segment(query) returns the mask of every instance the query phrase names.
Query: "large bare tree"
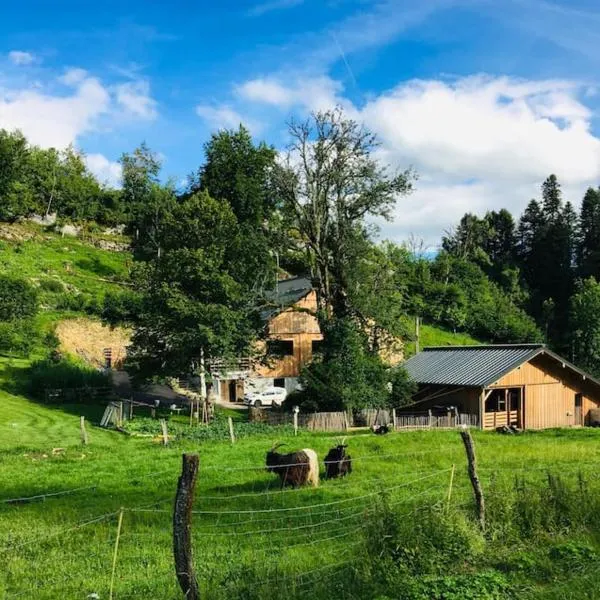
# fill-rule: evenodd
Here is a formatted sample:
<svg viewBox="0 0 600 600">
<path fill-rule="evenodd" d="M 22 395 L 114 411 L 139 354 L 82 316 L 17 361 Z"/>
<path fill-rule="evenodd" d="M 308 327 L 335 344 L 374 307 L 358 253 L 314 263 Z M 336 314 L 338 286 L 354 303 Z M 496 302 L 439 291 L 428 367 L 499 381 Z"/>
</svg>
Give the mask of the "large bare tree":
<svg viewBox="0 0 600 600">
<path fill-rule="evenodd" d="M 332 110 L 314 113 L 305 122 L 292 121 L 289 126 L 290 144 L 284 161 L 274 172 L 274 183 L 279 197 L 289 211 L 306 247 L 317 294 L 320 318 L 352 316 L 352 307 L 349 298 L 349 282 L 357 250 L 365 246 L 357 242 L 368 236 L 367 219 L 376 216 L 388 218 L 398 198 L 411 192 L 414 175 L 411 170 L 393 173 L 378 161 L 376 155 L 379 145 L 375 135 L 356 121 L 346 118 L 340 107 Z"/>
</svg>

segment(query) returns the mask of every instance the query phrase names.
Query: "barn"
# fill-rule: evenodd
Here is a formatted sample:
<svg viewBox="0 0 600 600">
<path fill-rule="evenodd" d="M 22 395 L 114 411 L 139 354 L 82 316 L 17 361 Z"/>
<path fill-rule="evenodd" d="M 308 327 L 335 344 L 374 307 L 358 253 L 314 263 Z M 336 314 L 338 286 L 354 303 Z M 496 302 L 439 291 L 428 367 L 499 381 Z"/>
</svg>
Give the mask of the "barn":
<svg viewBox="0 0 600 600">
<path fill-rule="evenodd" d="M 600 381 L 591 376 L 550 350 L 544 344 L 516 344 L 510 345 L 428 347 L 404 363 L 409 375 L 419 386 L 410 410 L 452 411 L 477 416 L 475 420 L 482 429 L 493 429 L 506 425 L 513 425 L 522 429 L 537 429 L 591 425 L 590 411 L 600 407 Z"/>
</svg>

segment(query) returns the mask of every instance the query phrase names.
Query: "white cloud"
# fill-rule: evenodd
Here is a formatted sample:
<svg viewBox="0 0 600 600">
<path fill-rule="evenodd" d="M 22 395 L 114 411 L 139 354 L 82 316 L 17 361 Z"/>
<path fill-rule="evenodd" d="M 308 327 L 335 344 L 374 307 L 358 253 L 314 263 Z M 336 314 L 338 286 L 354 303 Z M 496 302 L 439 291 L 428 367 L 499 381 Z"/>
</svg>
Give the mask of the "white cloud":
<svg viewBox="0 0 600 600">
<path fill-rule="evenodd" d="M 101 182 L 105 183 L 111 187 L 120 187 L 121 184 L 122 170 L 120 163 L 107 159 L 104 155 L 95 153 L 96 154 L 90 154 L 85 156 L 85 162 L 90 170 Z"/>
<path fill-rule="evenodd" d="M 600 139 L 591 132 L 592 111 L 585 103 L 591 98 L 589 90 L 573 81 L 553 80 L 522 80 L 506 77 L 472 76 L 451 81 L 415 80 L 401 83 L 393 89 L 373 97 L 359 108 L 343 98 L 340 84 L 324 77 L 298 80 L 288 86 L 273 78 L 255 79 L 237 87 L 236 92 L 242 99 L 303 113 L 342 104 L 348 116 L 362 121 L 377 135 L 381 143 L 379 157 L 393 168 L 403 169 L 413 165 L 420 177 L 414 194 L 400 201 L 394 224 L 382 224 L 383 234 L 404 240 L 412 232 L 432 243 L 467 211 L 478 212 L 505 207 L 518 216 L 530 198 L 539 195 L 540 184 L 551 173 L 556 173 L 563 185 L 564 197 L 577 204 L 587 186 L 598 185 L 600 178 Z"/>
<path fill-rule="evenodd" d="M 35 57 L 32 53 L 18 50 L 13 50 L 8 53 L 8 56 L 11 62 L 16 65 L 23 66 L 30 65 L 35 61 Z"/>
<path fill-rule="evenodd" d="M 286 110 L 293 106 L 302 106 L 312 110 L 319 110 L 328 108 L 337 104 L 345 105 L 349 111 L 352 107 L 341 95 L 343 88 L 342 84 L 325 76 L 308 78 L 297 78 L 289 83 L 284 83 L 279 79 L 267 77 L 250 80 L 234 87 L 236 94 L 243 100 L 275 106 L 280 109 Z"/>
<path fill-rule="evenodd" d="M 116 100 L 128 113 L 144 120 L 154 120 L 158 115 L 156 102 L 150 95 L 150 87 L 148 82 L 144 80 L 139 80 L 121 84 L 116 87 Z"/>
<path fill-rule="evenodd" d="M 247 14 L 250 16 L 259 16 L 272 11 L 290 8 L 303 4 L 305 0 L 271 0 L 256 5 L 249 10 Z"/>
<path fill-rule="evenodd" d="M 70 86 L 75 86 L 81 82 L 89 76 L 86 70 L 79 68 L 71 68 L 66 70 L 64 74 L 60 78 L 59 76 L 59 81 L 64 84 Z"/>
<path fill-rule="evenodd" d="M 87 133 L 105 128 L 118 123 L 121 127 L 127 122 L 153 119 L 157 116 L 156 103 L 149 94 L 149 85 L 144 82 L 129 82 L 109 87 L 83 69 L 71 68 L 59 77 L 41 83 L 32 82 L 26 87 L 0 88 L 0 128 L 21 129 L 31 143 L 45 147 L 63 148 L 70 144 L 77 144 L 79 138 Z"/>
<path fill-rule="evenodd" d="M 236 129 L 241 123 L 245 126 L 254 134 L 258 133 L 262 128 L 262 124 L 252 119 L 245 118 L 237 111 L 227 105 L 214 106 L 206 105 L 198 105 L 195 112 L 212 127 L 216 129 Z"/>
<path fill-rule="evenodd" d="M 21 129 L 31 143 L 46 147 L 50 146 L 63 147 L 75 142 L 77 137 L 94 129 L 98 118 L 110 110 L 110 96 L 107 90 L 96 78 L 88 77 L 78 84 L 72 94 L 64 96 L 53 95 L 37 90 L 25 89 L 0 93 L 0 127 L 8 129 Z"/>
<path fill-rule="evenodd" d="M 585 187 L 597 184 L 600 177 L 600 141 L 590 130 L 591 111 L 580 101 L 578 84 L 566 81 L 522 81 L 504 77 L 496 78 L 478 76 L 447 82 L 430 80 L 407 82 L 367 103 L 360 112 L 361 117 L 382 141 L 382 157 L 393 166 L 402 167 L 412 164 L 422 176 L 413 195 L 401 201 L 394 224 L 383 226 L 384 233 L 406 237 L 412 231 L 431 242 L 468 211 L 482 213 L 486 210 L 506 207 L 518 216 L 531 197 L 538 196 L 540 183 L 551 173 L 556 173 L 563 185 L 564 197 L 578 204 Z"/>
</svg>

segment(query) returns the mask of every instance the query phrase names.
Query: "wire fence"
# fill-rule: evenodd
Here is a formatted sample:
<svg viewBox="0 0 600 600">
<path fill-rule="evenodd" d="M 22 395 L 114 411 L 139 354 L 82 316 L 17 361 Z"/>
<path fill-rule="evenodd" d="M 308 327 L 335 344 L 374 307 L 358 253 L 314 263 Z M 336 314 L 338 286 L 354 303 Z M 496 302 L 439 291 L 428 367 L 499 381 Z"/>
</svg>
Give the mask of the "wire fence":
<svg viewBox="0 0 600 600">
<path fill-rule="evenodd" d="M 195 562 L 201 586 L 209 595 L 215 589 L 239 595 L 262 586 L 289 585 L 298 590 L 317 584 L 331 572 L 357 568 L 367 559 L 368 531 L 381 503 L 399 518 L 411 520 L 424 511 L 453 509 L 472 513 L 474 502 L 463 452 L 458 443 L 432 466 L 419 461 L 440 453 L 440 447 L 414 452 L 372 453 L 355 456 L 356 470 L 382 473 L 379 477 L 356 478 L 355 473 L 343 479 L 322 482 L 319 488 L 280 489 L 276 476 L 265 472 L 265 464 L 203 465 L 200 472 L 213 472 L 213 477 L 199 480 L 192 525 Z M 176 468 L 134 474 L 136 482 L 157 481 L 169 476 L 159 497 L 143 498 L 143 486 L 134 494 L 128 494 L 124 509 L 119 508 L 122 498 L 113 498 L 115 509 L 57 526 L 39 536 L 33 527 L 27 537 L 13 536 L 0 541 L 0 554 L 7 565 L 6 575 L 0 575 L 0 597 L 15 598 L 34 594 L 38 597 L 67 597 L 82 597 L 82 591 L 105 599 L 114 584 L 115 596 L 131 594 L 132 585 L 154 598 L 159 588 L 175 595 L 177 588 L 172 557 L 172 508 L 165 505 L 174 501 Z M 483 483 L 491 502 L 505 494 L 499 485 L 527 475 L 533 481 L 553 470 L 546 466 L 496 465 L 488 458 L 480 468 Z M 0 504 L 15 518 L 28 503 L 58 501 L 69 496 L 99 491 L 102 481 L 92 485 L 0 499 Z M 590 461 L 565 462 L 556 469 L 567 476 L 583 472 L 598 479 L 597 463 Z M 69 556 L 55 577 L 46 578 L 48 568 L 60 556 Z M 110 566 L 117 555 L 114 580 Z M 114 544 L 119 539 L 118 556 Z"/>
</svg>

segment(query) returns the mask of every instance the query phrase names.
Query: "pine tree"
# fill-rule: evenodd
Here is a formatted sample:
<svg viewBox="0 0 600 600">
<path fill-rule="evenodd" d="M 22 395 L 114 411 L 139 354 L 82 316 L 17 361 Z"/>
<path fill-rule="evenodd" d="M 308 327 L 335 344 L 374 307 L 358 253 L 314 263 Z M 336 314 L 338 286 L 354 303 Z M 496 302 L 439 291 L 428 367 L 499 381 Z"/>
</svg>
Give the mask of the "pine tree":
<svg viewBox="0 0 600 600">
<path fill-rule="evenodd" d="M 553 222 L 559 218 L 562 207 L 562 193 L 556 175 L 552 174 L 542 183 L 542 205 L 544 216 L 548 221 Z"/>
<path fill-rule="evenodd" d="M 580 212 L 579 225 L 579 235 L 577 241 L 577 251 L 576 251 L 578 270 L 578 274 L 583 278 L 594 277 L 600 281 L 600 190 L 595 190 L 589 187 L 583 199 Z"/>
</svg>

